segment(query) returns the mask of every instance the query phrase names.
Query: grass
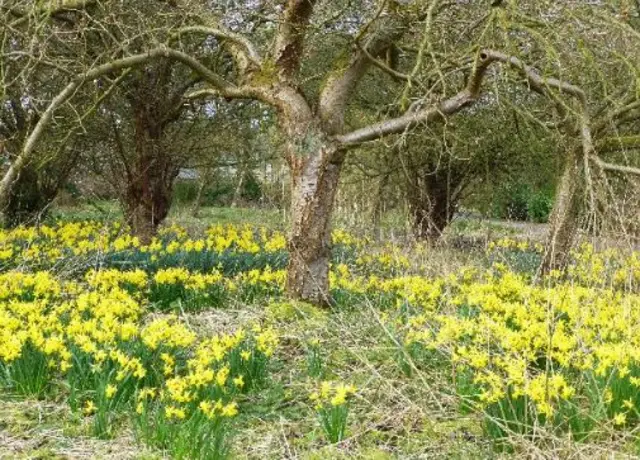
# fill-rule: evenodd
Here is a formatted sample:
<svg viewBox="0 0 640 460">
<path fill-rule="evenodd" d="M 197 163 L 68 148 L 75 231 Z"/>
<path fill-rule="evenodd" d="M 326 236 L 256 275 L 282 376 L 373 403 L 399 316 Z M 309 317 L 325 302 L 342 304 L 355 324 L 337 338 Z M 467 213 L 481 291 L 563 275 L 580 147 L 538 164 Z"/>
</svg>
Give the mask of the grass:
<svg viewBox="0 0 640 460">
<path fill-rule="evenodd" d="M 41 401 L 6 399 L 0 399 L 0 459 L 55 459 L 106 458 L 134 460 L 159 460 L 163 457 L 159 453 L 140 448 L 129 434 L 123 433 L 116 439 L 104 441 L 91 437 L 91 426 L 87 421 L 72 414 L 67 405 Z"/>
<path fill-rule="evenodd" d="M 288 456 L 306 458 L 391 458 L 432 454 L 450 458 L 465 458 L 469 452 L 484 453 L 484 458 L 492 458 L 492 451 L 468 433 L 480 430 L 479 420 L 452 424 L 447 415 L 448 410 L 455 411 L 454 404 L 447 404 L 446 397 L 433 392 L 443 375 L 432 374 L 419 369 L 417 378 L 407 378 L 393 359 L 396 346 L 389 338 L 367 306 L 362 304 L 362 309 L 329 314 L 301 315 L 291 310 L 291 317 L 279 314 L 275 320 L 287 329 L 286 342 L 279 358 L 288 364 L 275 373 L 271 387 L 262 404 L 255 406 L 252 412 L 242 416 L 235 443 L 234 458 L 283 458 Z M 317 342 L 326 362 L 330 363 L 322 379 L 345 381 L 353 384 L 360 389 L 349 417 L 346 439 L 336 445 L 327 445 L 308 395 L 321 379 L 309 375 L 308 358 L 304 350 L 311 334 Z M 265 313 L 256 309 L 255 314 L 259 316 Z"/>
<path fill-rule="evenodd" d="M 274 229 L 285 229 L 287 225 L 288 215 L 275 209 L 243 208 L 211 207 L 205 207 L 200 210 L 197 218 L 193 217 L 192 210 L 188 208 L 174 208 L 169 217 L 170 222 L 174 222 L 189 228 L 194 229 L 205 228 L 211 225 L 239 225 L 264 226 Z"/>
<path fill-rule="evenodd" d="M 239 225 L 246 224 L 254 226 L 265 226 L 276 229 L 286 228 L 287 214 L 275 209 L 212 207 L 204 207 L 200 209 L 197 218 L 193 216 L 192 208 L 188 206 L 174 206 L 169 213 L 168 223 L 176 222 L 191 228 L 204 228 L 214 224 L 228 225 L 226 224 Z M 110 221 L 122 219 L 123 214 L 117 202 L 101 200 L 74 206 L 69 206 L 54 208 L 49 216 L 50 220 L 62 219 L 67 221 L 86 220 Z"/>
</svg>

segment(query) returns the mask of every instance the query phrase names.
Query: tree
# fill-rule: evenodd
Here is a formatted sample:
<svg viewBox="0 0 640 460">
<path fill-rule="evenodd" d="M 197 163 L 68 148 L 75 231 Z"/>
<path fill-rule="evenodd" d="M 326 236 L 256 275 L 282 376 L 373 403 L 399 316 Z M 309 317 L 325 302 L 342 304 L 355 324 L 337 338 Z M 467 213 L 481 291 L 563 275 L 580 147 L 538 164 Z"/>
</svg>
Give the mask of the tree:
<svg viewBox="0 0 640 460">
<path fill-rule="evenodd" d="M 400 132 L 423 123 L 439 120 L 466 107 L 477 98 L 481 82 L 492 59 L 487 55 L 480 53 L 466 87 L 453 96 L 423 108 L 414 108 L 400 116 L 347 132 L 345 121 L 348 101 L 355 91 L 357 85 L 379 56 L 385 54 L 411 27 L 419 22 L 423 13 L 420 5 L 404 6 L 394 2 L 380 9 L 374 20 L 364 26 L 356 40 L 364 43 L 352 51 L 350 57 L 341 59 L 327 75 L 315 101 L 309 100 L 298 84 L 305 49 L 304 42 L 312 29 L 309 24 L 317 2 L 305 0 L 292 0 L 287 3 L 269 56 L 265 59 L 245 37 L 221 28 L 191 27 L 188 32 L 199 32 L 225 41 L 236 60 L 237 84 L 221 81 L 200 93 L 216 96 L 254 98 L 273 107 L 278 115 L 279 126 L 286 140 L 285 153 L 292 175 L 292 221 L 288 241 L 289 259 L 287 289 L 291 296 L 321 304 L 328 302 L 328 273 L 330 253 L 331 212 L 341 171 L 347 151 L 364 142 Z"/>
<path fill-rule="evenodd" d="M 82 49 L 76 46 L 75 34 L 81 35 L 83 13 L 96 2 L 86 1 L 69 1 L 52 5 L 44 5 L 32 2 L 15 1 L 0 10 L 0 18 L 5 26 L 0 31 L 2 58 L 0 68 L 0 154 L 4 161 L 2 167 L 11 169 L 11 164 L 20 158 L 20 153 L 29 141 L 31 132 L 47 114 L 43 112 L 43 104 L 61 90 L 77 65 L 77 57 L 82 54 Z M 110 90 L 105 91 L 99 98 L 83 97 L 83 103 L 70 110 L 65 108 L 47 129 L 41 129 L 48 137 L 47 145 L 38 145 L 36 155 L 21 166 L 21 170 L 6 188 L 6 197 L 0 209 L 4 218 L 4 223 L 11 226 L 35 222 L 45 215 L 48 208 L 80 157 L 88 117 Z"/>
<path fill-rule="evenodd" d="M 478 103 L 474 109 L 439 127 L 407 134 L 402 140 L 399 153 L 393 153 L 402 161 L 402 175 L 400 179 L 408 204 L 415 238 L 433 243 L 438 240 L 453 218 L 456 211 L 471 196 L 484 192 L 483 200 L 495 200 L 494 188 L 507 181 L 523 182 L 522 172 L 526 163 L 529 167 L 527 172 L 530 176 L 531 164 L 554 164 L 548 152 L 550 142 L 542 142 L 537 139 L 552 139 L 547 131 L 519 114 L 511 106 L 499 103 L 500 97 L 487 97 Z M 534 113 L 534 101 L 527 100 L 527 93 L 522 91 L 517 95 L 510 96 L 520 98 L 519 106 L 528 106 L 530 113 Z M 549 175 L 544 168 L 537 166 L 537 176 Z"/>
<path fill-rule="evenodd" d="M 133 70 L 120 86 L 119 94 L 121 98 L 114 104 L 109 104 L 104 114 L 112 139 L 112 148 L 105 159 L 113 178 L 118 178 L 112 183 L 118 194 L 126 220 L 134 234 L 144 242 L 149 242 L 168 214 L 172 198 L 174 180 L 187 159 L 197 137 L 192 137 L 194 125 L 203 121 L 200 115 L 184 101 L 184 94 L 197 80 L 180 74 L 180 70 L 172 60 L 162 59 Z M 187 118 L 177 123 L 186 114 Z"/>
</svg>

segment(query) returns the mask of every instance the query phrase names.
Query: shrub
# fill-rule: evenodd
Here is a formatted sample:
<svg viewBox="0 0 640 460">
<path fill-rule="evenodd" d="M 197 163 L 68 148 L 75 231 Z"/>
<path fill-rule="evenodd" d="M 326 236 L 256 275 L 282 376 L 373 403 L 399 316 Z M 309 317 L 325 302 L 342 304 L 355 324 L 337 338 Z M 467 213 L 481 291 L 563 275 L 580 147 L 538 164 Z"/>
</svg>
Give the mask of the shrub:
<svg viewBox="0 0 640 460">
<path fill-rule="evenodd" d="M 542 223 L 547 222 L 553 206 L 553 192 L 549 189 L 538 189 L 522 183 L 507 183 L 499 188 L 494 198 L 491 214 L 493 218 L 521 221 L 529 221 Z"/>
<path fill-rule="evenodd" d="M 549 191 L 542 190 L 534 192 L 529 195 L 527 206 L 527 211 L 528 219 L 533 222 L 542 223 L 548 222 L 553 206 L 553 194 Z"/>
</svg>

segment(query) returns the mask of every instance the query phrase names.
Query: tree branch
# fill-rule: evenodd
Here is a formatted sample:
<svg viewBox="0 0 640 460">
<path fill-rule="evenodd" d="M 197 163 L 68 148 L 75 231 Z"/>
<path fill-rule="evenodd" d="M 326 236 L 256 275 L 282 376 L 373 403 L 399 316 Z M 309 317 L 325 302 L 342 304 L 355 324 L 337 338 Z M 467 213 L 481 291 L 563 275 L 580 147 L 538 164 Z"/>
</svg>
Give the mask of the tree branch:
<svg viewBox="0 0 640 460">
<path fill-rule="evenodd" d="M 553 88 L 562 93 L 566 93 L 578 99 L 583 108 L 586 108 L 587 102 L 587 98 L 585 92 L 579 87 L 567 82 L 554 78 L 542 77 L 536 69 L 526 64 L 516 57 L 507 55 L 498 51 L 486 49 L 481 52 L 493 60 L 507 64 L 521 73 L 527 80 L 533 90 L 541 94 L 549 94 L 548 88 Z"/>
<path fill-rule="evenodd" d="M 355 41 L 358 48 L 369 60 L 373 65 L 379 68 L 379 69 L 393 77 L 394 79 L 404 81 L 410 81 L 417 84 L 418 82 L 409 75 L 399 72 L 388 66 L 383 62 L 373 56 L 361 45 L 359 41 Z"/>
<path fill-rule="evenodd" d="M 274 53 L 276 66 L 281 79 L 286 81 L 294 78 L 299 69 L 301 56 L 303 52 L 304 42 L 308 26 L 315 4 L 317 0 L 288 0 L 275 42 Z"/>
<path fill-rule="evenodd" d="M 411 17 L 409 14 L 403 15 L 396 13 L 390 13 L 382 18 L 370 37 L 364 45 L 358 47 L 356 52 L 347 66 L 336 70 L 331 74 L 321 91 L 318 111 L 328 133 L 341 134 L 344 124 L 344 114 L 349 98 L 358 84 L 369 68 L 372 62 L 369 56 L 374 58 L 403 36 L 407 28 L 407 24 Z M 363 30 L 369 29 L 370 23 L 368 23 Z"/>
<path fill-rule="evenodd" d="M 188 26 L 180 29 L 172 38 L 174 39 L 178 38 L 182 35 L 191 33 L 202 34 L 215 37 L 223 41 L 227 41 L 235 46 L 232 50 L 232 54 L 241 53 L 246 60 L 249 61 L 254 68 L 259 68 L 262 64 L 262 59 L 252 42 L 242 35 L 233 32 L 229 30 L 217 27 L 195 26 Z"/>
<path fill-rule="evenodd" d="M 637 99 L 625 105 L 614 110 L 605 116 L 599 124 L 594 128 L 594 132 L 598 133 L 606 129 L 607 125 L 610 123 L 617 121 L 621 119 L 624 120 L 623 116 L 635 110 L 640 108 L 640 99 Z"/>
<path fill-rule="evenodd" d="M 597 150 L 601 152 L 612 152 L 627 149 L 640 149 L 640 135 L 632 135 L 628 136 L 616 136 L 604 138 L 597 142 Z"/>
<path fill-rule="evenodd" d="M 343 147 L 356 145 L 383 137 L 388 135 L 401 133 L 418 125 L 442 119 L 459 111 L 471 104 L 477 99 L 483 79 L 489 66 L 496 60 L 491 54 L 480 53 L 474 71 L 469 80 L 466 88 L 449 98 L 435 105 L 420 110 L 408 110 L 404 115 L 365 127 L 340 136 L 336 136 L 335 140 Z"/>
<path fill-rule="evenodd" d="M 86 8 L 97 3 L 97 0 L 66 0 L 68 1 L 56 2 L 58 6 L 54 6 L 54 2 L 49 2 L 49 5 L 40 6 L 40 7 L 36 9 L 36 13 L 46 13 L 54 16 L 65 12 L 78 11 Z M 30 12 L 22 9 L 6 7 L 2 7 L 2 9 L 17 17 L 26 17 Z"/>
<path fill-rule="evenodd" d="M 74 22 L 61 15 L 68 12 L 79 11 L 97 3 L 97 0 L 68 0 L 59 3 L 56 7 L 52 4 L 55 2 L 50 2 L 50 4 L 45 6 L 41 6 L 30 11 L 16 8 L 0 7 L 2 9 L 9 12 L 9 13 L 17 18 L 11 23 L 11 27 L 16 27 L 22 24 L 29 19 L 29 14 L 40 15 L 49 15 L 50 17 L 59 19 L 65 22 Z"/>
<path fill-rule="evenodd" d="M 581 141 L 582 147 L 584 172 L 587 185 L 587 190 L 590 195 L 591 204 L 595 203 L 595 200 L 590 169 L 590 159 L 596 157 L 596 152 L 588 111 L 588 103 L 586 93 L 579 87 L 567 82 L 554 78 L 547 78 L 540 75 L 537 69 L 527 65 L 516 57 L 506 55 L 500 52 L 492 50 L 484 50 L 483 53 L 491 57 L 497 61 L 507 64 L 518 71 L 526 78 L 528 83 L 534 91 L 547 96 L 554 100 L 561 115 L 563 115 L 565 106 L 560 98 L 559 98 L 549 89 L 554 89 L 561 93 L 566 93 L 578 100 L 580 107 L 580 111 L 578 115 L 578 131 Z"/>
<path fill-rule="evenodd" d="M 640 176 L 640 168 L 629 166 L 610 163 L 605 162 L 595 155 L 589 158 L 592 161 L 604 171 L 617 172 L 625 174 L 629 174 L 636 175 Z"/>
</svg>

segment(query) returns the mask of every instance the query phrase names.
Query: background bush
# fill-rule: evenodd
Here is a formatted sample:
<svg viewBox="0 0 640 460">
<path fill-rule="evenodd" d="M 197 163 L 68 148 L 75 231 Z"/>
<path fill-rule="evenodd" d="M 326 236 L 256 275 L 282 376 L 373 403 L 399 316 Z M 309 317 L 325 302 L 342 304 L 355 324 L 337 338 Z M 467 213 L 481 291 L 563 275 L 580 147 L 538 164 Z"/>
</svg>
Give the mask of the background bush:
<svg viewBox="0 0 640 460">
<path fill-rule="evenodd" d="M 553 206 L 553 192 L 550 188 L 542 189 L 536 188 L 524 183 L 518 183 L 508 182 L 497 189 L 490 211 L 491 217 L 498 219 L 506 219 L 520 221 L 527 221 L 539 223 L 547 223 Z"/>
</svg>

